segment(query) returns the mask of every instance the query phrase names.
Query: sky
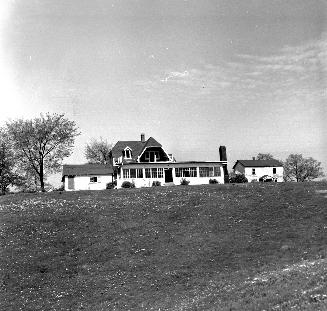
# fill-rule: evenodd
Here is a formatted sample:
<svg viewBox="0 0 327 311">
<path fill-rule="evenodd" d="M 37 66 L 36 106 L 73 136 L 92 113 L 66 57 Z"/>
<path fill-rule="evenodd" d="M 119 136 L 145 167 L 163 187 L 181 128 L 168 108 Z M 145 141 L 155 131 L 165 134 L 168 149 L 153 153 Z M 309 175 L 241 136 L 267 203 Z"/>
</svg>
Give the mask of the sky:
<svg viewBox="0 0 327 311">
<path fill-rule="evenodd" d="M 0 126 L 10 119 L 38 117 L 41 113 L 63 113 L 77 124 L 82 134 L 76 139 L 73 155 L 66 159 L 64 163 L 76 164 L 85 163 L 84 151 L 86 143 L 101 137 L 112 144 L 119 140 L 139 140 L 142 133 L 159 141 L 167 152 L 173 153 L 177 160 L 219 160 L 218 146 L 225 145 L 230 169 L 237 159 L 250 159 L 260 153 L 269 153 L 284 161 L 290 153 L 298 153 L 320 160 L 327 174 L 327 110 L 326 105 L 327 89 L 327 2 L 322 0 L 196 0 L 192 1 L 164 0 L 1 0 L 0 5 Z"/>
</svg>

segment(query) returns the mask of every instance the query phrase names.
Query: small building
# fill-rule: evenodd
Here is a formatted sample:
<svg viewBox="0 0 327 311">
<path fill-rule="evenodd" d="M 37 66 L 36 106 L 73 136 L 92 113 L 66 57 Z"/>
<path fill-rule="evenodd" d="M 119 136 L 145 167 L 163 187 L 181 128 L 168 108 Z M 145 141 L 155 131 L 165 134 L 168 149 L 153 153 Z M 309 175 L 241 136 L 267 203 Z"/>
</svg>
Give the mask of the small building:
<svg viewBox="0 0 327 311">
<path fill-rule="evenodd" d="M 107 183 L 113 182 L 113 178 L 114 174 L 112 165 L 94 164 L 83 164 L 81 165 L 63 165 L 62 181 L 64 185 L 64 189 L 68 191 L 79 190 L 101 190 L 106 189 Z"/>
<path fill-rule="evenodd" d="M 219 150 L 220 156 L 220 160 L 216 161 L 189 161 L 177 162 L 172 154 L 168 154 L 164 149 L 161 144 L 152 137 L 146 140 L 144 134 L 141 134 L 141 141 L 118 141 L 112 149 L 112 161 L 113 167 L 116 173 L 115 177 L 117 181 L 117 188 L 120 188 L 125 181 L 134 183 L 135 187 L 151 187 L 154 182 L 160 182 L 161 185 L 180 185 L 182 179 L 186 179 L 190 185 L 208 184 L 210 179 L 215 179 L 220 183 L 224 183 L 227 172 L 227 165 L 226 148 L 222 145 Z"/>
<path fill-rule="evenodd" d="M 282 163 L 277 160 L 258 160 L 252 159 L 254 160 L 237 160 L 233 167 L 234 173 L 237 174 L 244 174 L 246 178 L 247 178 L 249 182 L 254 181 L 264 181 L 283 182 L 283 167 Z"/>
</svg>

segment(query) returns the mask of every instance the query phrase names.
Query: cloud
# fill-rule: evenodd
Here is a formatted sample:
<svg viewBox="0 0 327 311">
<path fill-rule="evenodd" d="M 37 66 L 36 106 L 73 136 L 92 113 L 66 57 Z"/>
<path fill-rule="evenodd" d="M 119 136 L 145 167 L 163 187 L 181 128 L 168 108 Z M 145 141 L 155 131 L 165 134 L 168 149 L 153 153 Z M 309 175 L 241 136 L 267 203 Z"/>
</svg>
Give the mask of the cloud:
<svg viewBox="0 0 327 311">
<path fill-rule="evenodd" d="M 143 87 L 147 91 L 155 94 L 167 92 L 191 99 L 199 97 L 211 99 L 215 98 L 224 102 L 245 104 L 259 101 L 268 102 L 287 101 L 292 102 L 299 100 L 319 101 L 326 93 L 325 89 L 327 70 L 327 34 L 322 34 L 320 39 L 295 46 L 286 46 L 267 55 L 236 54 L 229 61 L 216 64 L 207 64 L 197 67 L 191 67 L 184 70 L 168 70 L 163 73 L 158 73 L 150 79 L 136 82 L 139 87 Z"/>
<path fill-rule="evenodd" d="M 175 80 L 180 78 L 184 78 L 188 76 L 189 76 L 189 72 L 187 71 L 181 72 L 175 71 L 170 72 L 167 76 L 163 79 L 161 79 L 161 82 L 168 82 L 168 80 L 175 79 Z"/>
</svg>

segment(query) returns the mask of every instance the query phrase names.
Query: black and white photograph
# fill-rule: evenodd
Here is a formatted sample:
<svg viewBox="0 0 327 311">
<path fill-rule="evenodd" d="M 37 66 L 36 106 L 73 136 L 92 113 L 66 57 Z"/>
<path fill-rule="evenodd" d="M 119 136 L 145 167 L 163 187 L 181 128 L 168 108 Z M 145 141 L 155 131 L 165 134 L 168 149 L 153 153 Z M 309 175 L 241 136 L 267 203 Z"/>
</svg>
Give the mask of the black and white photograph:
<svg viewBox="0 0 327 311">
<path fill-rule="evenodd" d="M 0 311 L 29 311 L 186 310 L 327 310 L 327 0 L 0 0 Z"/>
</svg>

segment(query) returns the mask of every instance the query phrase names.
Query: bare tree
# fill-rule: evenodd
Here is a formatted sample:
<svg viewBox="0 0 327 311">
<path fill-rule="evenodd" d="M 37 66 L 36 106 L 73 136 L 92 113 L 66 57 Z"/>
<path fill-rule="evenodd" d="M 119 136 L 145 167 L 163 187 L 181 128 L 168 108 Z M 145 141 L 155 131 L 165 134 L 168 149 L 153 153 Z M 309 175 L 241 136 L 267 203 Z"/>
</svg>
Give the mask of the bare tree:
<svg viewBox="0 0 327 311">
<path fill-rule="evenodd" d="M 286 181 L 290 181 L 294 180 L 298 182 L 309 181 L 314 179 L 320 177 L 324 176 L 323 169 L 322 171 L 321 163 L 311 157 L 307 158 L 303 158 L 302 154 L 290 154 L 284 163 L 284 178 Z"/>
<path fill-rule="evenodd" d="M 111 162 L 111 156 L 112 144 L 107 142 L 107 140 L 104 141 L 100 136 L 100 140 L 98 140 L 92 139 L 90 143 L 86 145 L 85 150 L 85 156 L 89 163 L 110 164 Z"/>
<path fill-rule="evenodd" d="M 268 153 L 259 153 L 256 157 L 257 160 L 275 160 L 275 159 L 272 154 Z"/>
<path fill-rule="evenodd" d="M 13 121 L 7 123 L 8 131 L 13 141 L 15 147 L 21 158 L 35 173 L 38 176 L 41 190 L 45 192 L 45 174 L 57 172 L 61 169 L 61 163 L 63 159 L 71 154 L 75 138 L 79 133 L 74 121 L 71 121 L 65 118 L 63 114 L 53 114 L 47 113 L 31 120 L 26 120 L 20 119 Z"/>
</svg>

